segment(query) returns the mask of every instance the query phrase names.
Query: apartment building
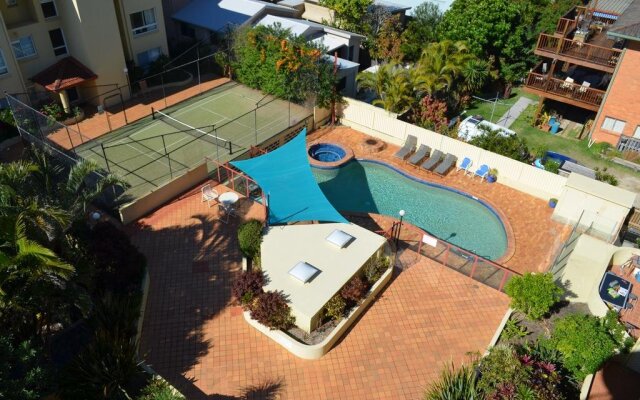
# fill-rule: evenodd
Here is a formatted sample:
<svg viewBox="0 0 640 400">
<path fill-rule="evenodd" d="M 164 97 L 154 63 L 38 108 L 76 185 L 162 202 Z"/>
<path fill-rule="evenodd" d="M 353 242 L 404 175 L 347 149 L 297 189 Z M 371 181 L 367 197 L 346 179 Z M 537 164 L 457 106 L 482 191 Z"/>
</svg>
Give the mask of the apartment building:
<svg viewBox="0 0 640 400">
<path fill-rule="evenodd" d="M 553 100 L 581 109 L 594 116 L 590 132 L 591 142 L 607 142 L 620 148 L 623 136 L 640 135 L 640 129 L 636 129 L 640 121 L 640 102 L 633 97 L 640 89 L 640 80 L 637 76 L 637 66 L 640 59 L 640 0 L 594 0 L 585 7 L 574 7 L 558 21 L 555 32 L 540 35 L 534 53 L 542 58 L 539 63 L 528 75 L 525 81 L 525 90 L 540 96 L 538 114 L 547 100 Z M 640 142 L 636 148 L 640 150 Z"/>
<path fill-rule="evenodd" d="M 0 0 L 0 87 L 2 92 L 15 93 L 47 92 L 53 96 L 58 96 L 65 109 L 84 102 L 101 104 L 104 99 L 99 94 L 120 86 L 125 99 L 129 95 L 127 62 L 143 65 L 150 63 L 160 55 L 168 53 L 163 11 L 161 0 Z"/>
</svg>

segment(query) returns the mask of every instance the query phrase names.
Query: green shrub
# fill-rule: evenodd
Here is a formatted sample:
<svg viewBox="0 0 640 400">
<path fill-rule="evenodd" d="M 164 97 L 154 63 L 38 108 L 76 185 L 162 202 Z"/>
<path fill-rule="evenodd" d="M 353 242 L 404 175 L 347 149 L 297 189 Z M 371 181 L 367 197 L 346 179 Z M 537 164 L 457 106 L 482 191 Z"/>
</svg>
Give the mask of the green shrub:
<svg viewBox="0 0 640 400">
<path fill-rule="evenodd" d="M 256 256 L 260 254 L 260 248 L 262 237 L 263 223 L 257 220 L 251 220 L 242 224 L 238 229 L 238 234 L 239 246 L 241 251 L 245 257 L 253 259 Z"/>
<path fill-rule="evenodd" d="M 34 346 L 31 341 L 26 341 L 15 343 L 13 337 L 2 335 L 0 339 L 0 384 L 0 399 L 40 400 L 50 389 L 50 377 L 44 361 L 42 349 L 38 346 Z"/>
<path fill-rule="evenodd" d="M 528 335 L 529 333 L 526 328 L 519 325 L 520 321 L 510 318 L 506 323 L 503 330 L 501 334 L 501 339 L 508 340 L 506 341 L 516 338 L 522 338 Z"/>
<path fill-rule="evenodd" d="M 429 387 L 424 396 L 424 400 L 470 400 L 481 399 L 482 397 L 477 387 L 476 375 L 475 370 L 475 365 L 463 365 L 456 370 L 453 363 L 447 365 L 441 373 L 440 378 Z"/>
<path fill-rule="evenodd" d="M 184 400 L 185 397 L 175 392 L 167 382 L 163 380 L 159 379 L 153 379 L 142 391 L 140 396 L 136 400 Z"/>
<path fill-rule="evenodd" d="M 573 314 L 556 321 L 551 340 L 554 345 L 563 356 L 563 363 L 568 370 L 572 372 L 576 379 L 583 380 L 588 374 L 595 373 L 603 363 L 615 354 L 617 349 L 621 348 L 624 344 L 616 341 L 615 332 L 611 332 L 611 325 L 610 321 L 586 314 Z"/>
<path fill-rule="evenodd" d="M 338 294 L 336 294 L 329 300 L 325 306 L 325 315 L 333 320 L 338 320 L 344 317 L 346 307 L 346 303 L 344 299 Z"/>
<path fill-rule="evenodd" d="M 521 277 L 514 277 L 509 281 L 505 287 L 505 292 L 511 297 L 511 307 L 524 313 L 530 318 L 535 319 L 540 319 L 560 300 L 564 290 L 555 284 L 552 273 L 538 274 L 532 273 L 528 273 Z"/>
<path fill-rule="evenodd" d="M 556 174 L 558 174 L 560 167 L 560 163 L 556 161 L 550 160 L 548 160 L 544 165 L 544 169 L 549 172 Z"/>
<path fill-rule="evenodd" d="M 618 180 L 613 174 L 609 173 L 607 167 L 604 167 L 602 170 L 596 166 L 595 171 L 596 180 L 601 181 L 608 183 L 613 186 L 617 186 L 618 184 Z"/>
<path fill-rule="evenodd" d="M 484 134 L 476 136 L 469 141 L 470 144 L 501 155 L 520 161 L 528 162 L 530 157 L 530 153 L 525 140 L 518 135 L 504 136 L 498 131 L 484 128 L 480 128 L 485 131 Z"/>
<path fill-rule="evenodd" d="M 295 317 L 291 315 L 291 311 L 285 296 L 282 292 L 267 291 L 259 295 L 252 305 L 250 312 L 253 319 L 268 327 L 273 330 L 286 330 L 292 327 L 295 322 Z"/>
<path fill-rule="evenodd" d="M 513 347 L 505 345 L 499 345 L 492 348 L 489 353 L 481 361 L 479 366 L 480 378 L 478 382 L 478 388 L 488 396 L 498 390 L 506 383 L 512 383 L 517 387 L 519 383 L 527 381 L 526 372 L 521 363 Z"/>
<path fill-rule="evenodd" d="M 380 279 L 382 275 L 390 266 L 390 261 L 389 257 L 381 256 L 376 259 L 371 261 L 365 265 L 363 269 L 363 273 L 366 280 L 368 281 L 369 285 L 372 285 Z"/>
</svg>

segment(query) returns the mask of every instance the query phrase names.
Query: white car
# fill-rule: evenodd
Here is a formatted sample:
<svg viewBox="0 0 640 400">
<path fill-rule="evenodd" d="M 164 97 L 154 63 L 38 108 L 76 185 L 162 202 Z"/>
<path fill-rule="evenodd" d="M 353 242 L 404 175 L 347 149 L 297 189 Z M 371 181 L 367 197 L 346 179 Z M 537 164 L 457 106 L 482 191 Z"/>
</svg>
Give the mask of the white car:
<svg viewBox="0 0 640 400">
<path fill-rule="evenodd" d="M 469 141 L 475 137 L 483 135 L 485 132 L 482 128 L 498 131 L 504 137 L 515 135 L 515 132 L 502 126 L 484 120 L 479 116 L 469 116 L 461 122 L 458 128 L 458 137 L 465 141 Z"/>
</svg>

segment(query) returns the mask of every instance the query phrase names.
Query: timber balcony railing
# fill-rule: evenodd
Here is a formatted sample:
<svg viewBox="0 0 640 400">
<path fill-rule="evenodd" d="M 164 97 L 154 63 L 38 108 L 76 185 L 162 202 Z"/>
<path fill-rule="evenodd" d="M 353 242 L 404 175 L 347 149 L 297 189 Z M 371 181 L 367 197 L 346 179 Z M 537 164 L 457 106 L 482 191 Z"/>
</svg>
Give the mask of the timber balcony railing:
<svg viewBox="0 0 640 400">
<path fill-rule="evenodd" d="M 582 61 L 600 66 L 607 70 L 613 70 L 618 62 L 622 51 L 618 49 L 604 47 L 565 38 L 561 38 L 546 34 L 540 34 L 536 47 L 536 51 L 552 58 L 556 55 L 560 55 L 569 58 Z"/>
<path fill-rule="evenodd" d="M 560 18 L 556 27 L 556 33 L 562 36 L 563 37 L 565 37 L 575 29 L 577 25 L 577 21 L 574 19 L 563 18 L 565 17 L 561 18 Z"/>
<path fill-rule="evenodd" d="M 579 102 L 585 103 L 592 106 L 600 106 L 604 97 L 605 91 L 588 87 L 578 84 L 565 81 L 560 79 L 549 77 L 547 75 L 531 72 L 527 75 L 526 86 L 530 88 L 535 89 Z"/>
</svg>

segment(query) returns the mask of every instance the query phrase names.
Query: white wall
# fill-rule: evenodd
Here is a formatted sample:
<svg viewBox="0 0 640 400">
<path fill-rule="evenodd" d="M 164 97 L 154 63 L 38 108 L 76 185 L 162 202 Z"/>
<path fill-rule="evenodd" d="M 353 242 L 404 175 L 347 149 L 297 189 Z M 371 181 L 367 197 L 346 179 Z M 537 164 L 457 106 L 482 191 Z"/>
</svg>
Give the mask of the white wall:
<svg viewBox="0 0 640 400">
<path fill-rule="evenodd" d="M 484 163 L 498 170 L 498 179 L 500 183 L 544 200 L 560 197 L 567 180 L 566 178 L 509 158 L 490 152 L 469 144 L 399 120 L 395 114 L 362 102 L 349 98 L 342 111 L 342 123 L 355 129 L 397 145 L 404 143 L 408 134 L 416 136 L 419 144 L 426 144 L 433 148 L 455 155 L 460 162 L 465 157 L 471 158 L 475 169 Z"/>
</svg>

